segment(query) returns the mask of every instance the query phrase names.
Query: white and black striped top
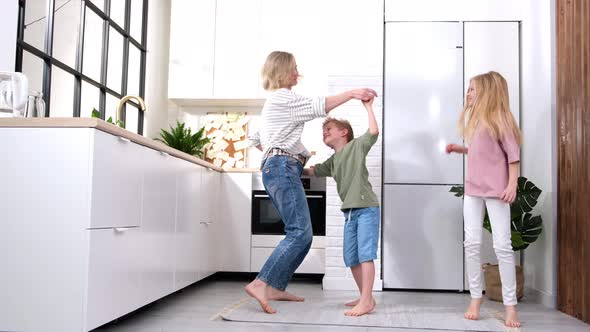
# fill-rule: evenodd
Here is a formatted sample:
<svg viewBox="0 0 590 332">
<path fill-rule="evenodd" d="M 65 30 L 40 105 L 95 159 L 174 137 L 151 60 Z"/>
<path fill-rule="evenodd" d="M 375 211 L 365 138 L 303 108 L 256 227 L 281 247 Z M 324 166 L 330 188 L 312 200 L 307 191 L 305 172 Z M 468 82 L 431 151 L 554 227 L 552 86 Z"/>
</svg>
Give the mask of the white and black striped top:
<svg viewBox="0 0 590 332">
<path fill-rule="evenodd" d="M 252 147 L 261 144 L 265 156 L 269 150 L 273 148 L 279 148 L 293 155 L 301 155 L 308 159 L 311 155 L 301 142 L 301 135 L 304 128 L 304 123 L 313 119 L 326 116 L 325 107 L 325 97 L 317 97 L 311 98 L 298 95 L 288 89 L 282 88 L 273 92 L 266 100 L 261 113 L 260 128 L 258 132 L 249 137 Z"/>
</svg>

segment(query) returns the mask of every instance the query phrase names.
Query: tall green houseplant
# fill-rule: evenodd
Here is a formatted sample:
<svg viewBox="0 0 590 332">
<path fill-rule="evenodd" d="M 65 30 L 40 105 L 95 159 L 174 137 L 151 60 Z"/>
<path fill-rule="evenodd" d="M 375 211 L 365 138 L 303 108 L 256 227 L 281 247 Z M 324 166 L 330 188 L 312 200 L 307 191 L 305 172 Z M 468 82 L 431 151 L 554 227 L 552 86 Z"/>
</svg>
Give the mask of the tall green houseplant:
<svg viewBox="0 0 590 332">
<path fill-rule="evenodd" d="M 197 157 L 203 158 L 203 149 L 206 144 L 210 143 L 210 138 L 205 138 L 205 127 L 202 127 L 200 130 L 193 134 L 190 127 L 186 127 L 185 123 L 181 123 L 177 119 L 175 128 L 170 127 L 170 132 L 161 128 L 160 137 L 155 139 L 164 143 L 171 147 Z"/>
<path fill-rule="evenodd" d="M 521 176 L 518 180 L 517 193 L 515 201 L 511 205 L 511 233 L 512 247 L 514 251 L 518 251 L 526 249 L 530 244 L 536 241 L 542 232 L 543 228 L 541 215 L 532 215 L 532 209 L 536 206 L 539 197 L 542 192 L 535 184 L 526 178 Z M 450 191 L 457 197 L 464 197 L 464 186 L 453 186 Z M 486 211 L 483 223 L 483 227 L 491 233 L 492 230 L 489 217 Z"/>
</svg>

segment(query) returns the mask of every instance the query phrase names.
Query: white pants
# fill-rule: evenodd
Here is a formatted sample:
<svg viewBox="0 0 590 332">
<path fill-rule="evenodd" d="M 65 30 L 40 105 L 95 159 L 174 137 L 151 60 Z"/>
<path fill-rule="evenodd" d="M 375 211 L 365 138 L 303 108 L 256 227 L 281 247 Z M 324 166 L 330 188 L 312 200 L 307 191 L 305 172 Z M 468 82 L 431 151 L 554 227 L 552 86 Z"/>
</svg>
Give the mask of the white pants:
<svg viewBox="0 0 590 332">
<path fill-rule="evenodd" d="M 488 213 L 492 227 L 493 245 L 499 264 L 499 269 L 502 286 L 503 301 L 504 305 L 517 305 L 516 292 L 516 278 L 514 254 L 511 244 L 511 234 L 510 205 L 507 203 L 498 199 L 490 198 L 484 198 L 465 195 L 464 200 L 464 225 L 465 239 L 464 243 L 466 259 L 466 265 L 471 297 L 476 298 L 482 298 L 482 278 L 481 255 L 480 256 L 483 228 L 484 208 L 487 208 Z"/>
</svg>

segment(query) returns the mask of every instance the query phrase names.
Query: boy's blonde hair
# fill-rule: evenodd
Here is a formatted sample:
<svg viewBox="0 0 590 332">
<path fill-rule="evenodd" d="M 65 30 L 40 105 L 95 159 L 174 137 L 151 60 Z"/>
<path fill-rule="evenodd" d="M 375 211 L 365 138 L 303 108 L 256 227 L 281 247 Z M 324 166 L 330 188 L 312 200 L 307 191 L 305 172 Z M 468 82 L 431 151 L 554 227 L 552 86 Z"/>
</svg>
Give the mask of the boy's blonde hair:
<svg viewBox="0 0 590 332">
<path fill-rule="evenodd" d="M 466 142 L 470 143 L 475 131 L 480 124 L 484 126 L 494 140 L 501 140 L 508 135 L 513 135 L 519 145 L 521 142 L 521 134 L 517 124 L 510 110 L 509 101 L 508 86 L 506 81 L 502 75 L 493 71 L 475 76 L 471 80 L 475 87 L 475 99 L 470 107 L 465 99 L 465 105 L 458 124 L 460 132 Z"/>
<path fill-rule="evenodd" d="M 347 143 L 354 139 L 354 135 L 353 130 L 349 122 L 350 121 L 338 119 L 330 117 L 327 117 L 323 123 L 323 128 L 326 126 L 331 123 L 335 126 L 340 129 L 345 129 L 348 131 L 347 134 L 346 139 L 347 137 Z"/>
<path fill-rule="evenodd" d="M 266 90 L 273 90 L 288 87 L 288 83 L 296 65 L 294 56 L 290 53 L 281 51 L 273 51 L 268 55 L 262 70 L 263 88 Z"/>
</svg>

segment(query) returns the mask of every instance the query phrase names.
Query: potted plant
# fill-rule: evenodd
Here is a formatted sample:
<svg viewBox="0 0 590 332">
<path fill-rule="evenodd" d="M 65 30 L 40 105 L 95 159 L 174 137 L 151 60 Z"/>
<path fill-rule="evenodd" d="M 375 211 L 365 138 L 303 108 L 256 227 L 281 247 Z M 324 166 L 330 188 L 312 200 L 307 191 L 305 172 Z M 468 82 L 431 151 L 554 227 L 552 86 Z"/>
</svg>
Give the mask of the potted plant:
<svg viewBox="0 0 590 332">
<path fill-rule="evenodd" d="M 532 211 L 535 206 L 542 191 L 532 182 L 526 178 L 521 176 L 518 180 L 516 199 L 511 205 L 511 235 L 512 247 L 514 251 L 520 251 L 526 249 L 529 245 L 537 240 L 543 230 L 542 219 L 541 215 L 533 215 Z M 498 265 L 484 264 L 484 271 L 486 287 L 486 296 L 492 300 L 502 301 L 501 284 L 499 274 Z M 522 266 L 516 266 L 517 282 L 517 299 L 522 298 L 524 287 L 524 276 Z M 463 197 L 464 193 L 464 186 L 453 186 L 450 191 L 457 197 Z M 491 233 L 492 230 L 488 214 L 486 209 L 483 223 L 483 227 Z"/>
<path fill-rule="evenodd" d="M 201 158 L 203 157 L 203 149 L 206 144 L 210 143 L 210 138 L 205 138 L 205 127 L 202 127 L 200 130 L 193 134 L 190 127 L 186 127 L 184 122 L 183 124 L 177 120 L 175 129 L 170 126 L 170 131 L 167 131 L 161 128 L 160 137 L 155 139 L 162 142 L 171 147 L 191 155 Z"/>
</svg>

